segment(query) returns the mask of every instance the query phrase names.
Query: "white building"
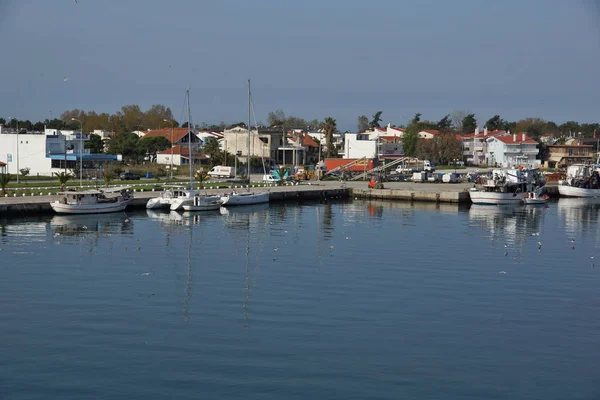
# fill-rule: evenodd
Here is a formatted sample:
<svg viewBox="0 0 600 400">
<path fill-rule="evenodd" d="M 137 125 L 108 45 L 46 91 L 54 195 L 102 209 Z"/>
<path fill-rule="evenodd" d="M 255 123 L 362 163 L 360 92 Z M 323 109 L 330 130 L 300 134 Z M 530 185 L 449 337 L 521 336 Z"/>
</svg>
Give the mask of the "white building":
<svg viewBox="0 0 600 400">
<path fill-rule="evenodd" d="M 344 137 L 344 158 L 354 159 L 366 157 L 367 158 L 377 158 L 377 140 L 370 140 L 368 133 L 357 134 L 355 133 L 346 133 Z"/>
<path fill-rule="evenodd" d="M 487 146 L 486 163 L 489 165 L 498 165 L 504 167 L 511 167 L 519 165 L 535 166 L 540 167 L 540 160 L 535 159 L 539 152 L 538 147 L 538 142 L 528 137 L 525 132 L 516 134 L 495 136 L 487 139 Z"/>
<path fill-rule="evenodd" d="M 83 169 L 96 169 L 98 162 L 118 159 L 117 155 L 95 154 L 90 154 L 88 149 L 84 149 L 85 140 L 89 139 L 88 135 L 73 131 L 63 131 L 55 129 L 46 129 L 44 133 L 5 133 L 0 130 L 0 161 L 7 163 L 7 172 L 11 174 L 17 174 L 19 170 L 29 167 L 30 175 L 52 176 L 53 172 L 59 172 L 66 169 L 75 171 L 81 158 L 83 161 Z"/>
<path fill-rule="evenodd" d="M 466 158 L 466 162 L 471 165 L 479 165 L 486 164 L 488 160 L 488 143 L 487 141 L 490 137 L 505 136 L 510 134 L 503 130 L 488 131 L 485 127 L 483 132 L 479 132 L 479 127 L 476 127 L 475 132 L 462 136 L 463 154 Z"/>
</svg>

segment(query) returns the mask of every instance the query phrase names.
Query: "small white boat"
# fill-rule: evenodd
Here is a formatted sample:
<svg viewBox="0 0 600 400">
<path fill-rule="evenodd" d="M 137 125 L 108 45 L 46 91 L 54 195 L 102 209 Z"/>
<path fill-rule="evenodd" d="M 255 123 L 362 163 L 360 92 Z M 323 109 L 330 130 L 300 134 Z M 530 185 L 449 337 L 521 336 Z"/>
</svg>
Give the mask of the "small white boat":
<svg viewBox="0 0 600 400">
<path fill-rule="evenodd" d="M 193 205 L 195 202 L 195 198 L 198 197 L 202 198 L 202 202 L 221 201 L 221 196 L 217 195 L 212 196 L 199 194 L 201 193 L 196 190 L 178 190 L 175 194 L 176 196 L 170 201 L 170 205 L 169 207 L 171 211 L 179 211 L 185 209 L 185 205 Z"/>
<path fill-rule="evenodd" d="M 529 205 L 542 205 L 547 204 L 547 202 L 549 198 L 549 196 L 545 195 L 540 195 L 536 192 L 527 192 L 525 197 L 523 199 L 524 204 Z"/>
<path fill-rule="evenodd" d="M 58 198 L 50 203 L 51 207 L 55 212 L 65 214 L 93 214 L 123 211 L 133 198 L 127 188 L 113 188 L 104 190 L 66 191 L 59 193 Z M 114 194 L 108 196 L 106 194 Z"/>
<path fill-rule="evenodd" d="M 211 211 L 220 209 L 223 203 L 221 199 L 215 200 L 211 200 L 211 197 L 196 195 L 198 196 L 194 196 L 191 204 L 187 203 L 182 206 L 185 211 Z"/>
<path fill-rule="evenodd" d="M 147 209 L 169 209 L 171 204 L 172 200 L 177 197 L 175 194 L 176 191 L 173 189 L 165 189 L 158 197 L 150 198 L 147 203 L 146 206 Z"/>
<path fill-rule="evenodd" d="M 269 202 L 270 192 L 261 192 L 257 193 L 249 192 L 233 192 L 223 195 L 221 198 L 223 205 L 227 206 L 246 205 L 250 205 L 267 203 Z"/>
</svg>

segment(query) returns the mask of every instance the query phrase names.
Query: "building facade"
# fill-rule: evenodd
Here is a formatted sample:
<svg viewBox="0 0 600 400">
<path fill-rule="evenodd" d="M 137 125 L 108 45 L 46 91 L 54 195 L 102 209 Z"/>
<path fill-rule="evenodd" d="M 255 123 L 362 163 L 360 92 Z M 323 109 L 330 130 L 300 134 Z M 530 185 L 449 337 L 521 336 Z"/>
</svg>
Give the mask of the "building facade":
<svg viewBox="0 0 600 400">
<path fill-rule="evenodd" d="M 538 167 L 540 166 L 541 162 L 537 157 L 539 153 L 538 142 L 528 137 L 523 131 L 522 133 L 490 137 L 487 140 L 486 164 L 494 166 L 508 167 L 512 167 L 520 165 Z"/>
</svg>

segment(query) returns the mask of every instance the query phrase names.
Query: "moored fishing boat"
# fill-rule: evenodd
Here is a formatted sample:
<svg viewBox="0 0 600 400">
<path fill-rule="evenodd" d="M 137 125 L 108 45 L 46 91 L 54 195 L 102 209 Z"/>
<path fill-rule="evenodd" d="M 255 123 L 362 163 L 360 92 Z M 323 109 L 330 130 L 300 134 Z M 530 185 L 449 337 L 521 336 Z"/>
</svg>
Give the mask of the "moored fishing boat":
<svg viewBox="0 0 600 400">
<path fill-rule="evenodd" d="M 60 192 L 57 199 L 51 202 L 50 205 L 55 212 L 65 214 L 91 214 L 116 212 L 123 211 L 133 198 L 127 188 L 113 188 L 104 190 L 94 190 L 76 191 L 78 190 Z"/>
<path fill-rule="evenodd" d="M 559 181 L 558 189 L 561 197 L 572 197 L 587 198 L 600 197 L 600 177 L 599 173 L 600 169 L 600 164 L 574 164 L 567 167 L 566 179 Z"/>
<path fill-rule="evenodd" d="M 469 193 L 472 203 L 477 204 L 499 205 L 522 204 L 523 200 L 529 191 L 540 195 L 546 182 L 542 174 L 536 169 L 514 168 L 506 168 L 504 169 L 495 169 L 491 171 L 491 175 L 487 177 L 480 177 L 477 181 L 475 187 L 469 190 Z"/>
</svg>

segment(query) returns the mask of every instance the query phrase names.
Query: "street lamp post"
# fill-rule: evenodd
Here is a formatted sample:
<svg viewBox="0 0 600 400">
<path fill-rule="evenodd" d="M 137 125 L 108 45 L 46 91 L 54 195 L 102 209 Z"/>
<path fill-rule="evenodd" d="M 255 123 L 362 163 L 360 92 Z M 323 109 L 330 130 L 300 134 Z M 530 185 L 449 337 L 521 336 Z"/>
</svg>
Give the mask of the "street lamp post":
<svg viewBox="0 0 600 400">
<path fill-rule="evenodd" d="M 19 166 L 19 136 L 18 119 L 10 117 L 9 116 L 9 121 L 15 120 L 16 122 L 16 173 L 17 183 L 19 183 L 19 173 L 20 175 Z"/>
<path fill-rule="evenodd" d="M 83 141 L 83 136 L 82 121 L 78 119 L 74 118 L 71 118 L 72 121 L 75 121 L 80 123 L 80 187 L 83 187 L 82 182 L 83 162 L 83 150 L 84 146 Z"/>
<path fill-rule="evenodd" d="M 171 145 L 170 170 L 170 178 L 172 181 L 173 177 L 173 125 L 173 121 L 171 120 L 164 119 L 164 122 L 168 122 L 171 124 L 171 128 L 170 139 Z"/>
</svg>

